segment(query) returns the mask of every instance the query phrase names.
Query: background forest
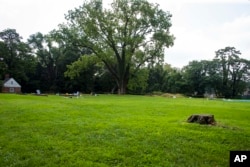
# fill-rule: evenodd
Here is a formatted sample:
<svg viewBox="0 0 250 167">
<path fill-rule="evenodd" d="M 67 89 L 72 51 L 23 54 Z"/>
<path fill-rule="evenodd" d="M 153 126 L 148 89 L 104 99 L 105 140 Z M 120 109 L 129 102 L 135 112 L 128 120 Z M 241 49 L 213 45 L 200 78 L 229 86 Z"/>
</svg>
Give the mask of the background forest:
<svg viewBox="0 0 250 167">
<path fill-rule="evenodd" d="M 91 3 L 85 4 L 78 9 L 70 11 L 66 17 L 68 24 L 60 25 L 58 30 L 54 30 L 47 34 L 38 33 L 30 35 L 30 37 L 24 42 L 21 36 L 15 29 L 5 29 L 0 32 L 0 79 L 2 84 L 6 74 L 16 79 L 22 86 L 22 93 L 29 93 L 34 92 L 39 88 L 42 92 L 53 93 L 70 93 L 78 91 L 85 93 L 91 93 L 148 94 L 165 92 L 172 93 L 180 93 L 192 96 L 202 97 L 208 94 L 213 94 L 220 97 L 230 98 L 242 96 L 244 92 L 249 91 L 250 83 L 250 60 L 241 58 L 241 52 L 233 47 L 229 46 L 215 51 L 214 59 L 210 60 L 192 61 L 181 69 L 173 67 L 164 61 L 164 48 L 171 47 L 174 43 L 174 37 L 169 31 L 171 24 L 171 14 L 161 10 L 156 6 L 151 6 L 147 1 L 143 1 L 145 6 L 128 1 L 129 5 L 117 1 L 114 5 L 112 9 L 103 9 L 101 5 L 96 1 L 91 1 Z M 123 6 L 130 6 L 126 8 Z"/>
</svg>

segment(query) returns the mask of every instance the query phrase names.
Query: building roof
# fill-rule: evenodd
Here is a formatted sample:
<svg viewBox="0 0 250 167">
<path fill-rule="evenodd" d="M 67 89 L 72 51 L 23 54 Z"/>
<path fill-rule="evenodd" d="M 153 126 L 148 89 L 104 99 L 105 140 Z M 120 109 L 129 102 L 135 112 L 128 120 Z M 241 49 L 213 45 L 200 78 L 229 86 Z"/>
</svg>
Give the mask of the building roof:
<svg viewBox="0 0 250 167">
<path fill-rule="evenodd" d="M 20 88 L 21 86 L 17 81 L 16 82 L 14 78 L 8 78 L 10 79 L 5 80 L 3 86 L 4 87 L 13 87 Z"/>
</svg>

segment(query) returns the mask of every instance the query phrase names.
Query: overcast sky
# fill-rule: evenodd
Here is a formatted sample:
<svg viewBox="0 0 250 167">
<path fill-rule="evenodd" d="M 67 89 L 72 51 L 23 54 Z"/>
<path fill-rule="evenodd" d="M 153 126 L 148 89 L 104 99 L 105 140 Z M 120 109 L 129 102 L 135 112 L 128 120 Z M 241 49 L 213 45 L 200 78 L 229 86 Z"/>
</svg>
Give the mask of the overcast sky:
<svg viewBox="0 0 250 167">
<path fill-rule="evenodd" d="M 148 0 L 151 2 L 158 3 L 163 10 L 168 11 L 173 15 L 172 20 L 172 26 L 170 31 L 176 38 L 174 46 L 166 50 L 165 62 L 170 64 L 174 67 L 182 67 L 192 60 L 211 60 L 215 55 L 215 51 L 230 46 L 234 47 L 242 53 L 241 57 L 250 60 L 250 0 Z M 81 5 L 84 0 L 0 0 L 0 31 L 10 28 L 16 29 L 19 34 L 24 38 L 24 42 L 33 33 L 40 32 L 47 34 L 50 30 L 57 29 L 57 25 L 65 21 L 64 16 L 68 10 L 73 9 Z M 113 0 L 103 0 L 104 3 L 109 3 Z"/>
</svg>

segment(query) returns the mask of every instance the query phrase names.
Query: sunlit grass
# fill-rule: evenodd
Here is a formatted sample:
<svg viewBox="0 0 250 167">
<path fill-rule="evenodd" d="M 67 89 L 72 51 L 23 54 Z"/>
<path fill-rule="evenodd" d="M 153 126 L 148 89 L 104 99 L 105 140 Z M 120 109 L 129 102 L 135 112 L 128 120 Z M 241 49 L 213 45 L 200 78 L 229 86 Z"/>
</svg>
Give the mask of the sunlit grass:
<svg viewBox="0 0 250 167">
<path fill-rule="evenodd" d="M 89 96 L 82 96 L 79 98 L 66 98 L 59 96 L 51 96 L 45 97 L 41 96 L 0 94 L 0 162 L 1 166 L 103 166 L 166 166 L 189 167 L 200 166 L 204 167 L 219 166 L 229 166 L 229 150 L 250 150 L 249 140 L 250 136 L 249 115 L 250 103 L 230 102 L 219 100 L 214 100 L 181 98 L 171 99 L 173 98 L 141 96 L 119 96 L 111 95 Z M 205 113 L 214 114 L 218 126 L 211 126 L 186 123 L 187 118 L 192 114 L 198 113 Z"/>
</svg>

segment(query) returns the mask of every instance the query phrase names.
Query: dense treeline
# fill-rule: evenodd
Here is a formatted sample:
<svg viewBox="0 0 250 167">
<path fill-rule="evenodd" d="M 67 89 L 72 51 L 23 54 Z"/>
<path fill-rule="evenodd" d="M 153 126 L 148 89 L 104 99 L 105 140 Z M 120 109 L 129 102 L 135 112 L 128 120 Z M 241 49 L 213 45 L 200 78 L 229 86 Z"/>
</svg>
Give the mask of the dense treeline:
<svg viewBox="0 0 250 167">
<path fill-rule="evenodd" d="M 1 79 L 4 79 L 5 74 L 9 74 L 17 80 L 22 86 L 22 92 L 33 92 L 37 89 L 47 92 L 55 93 L 60 92 L 71 92 L 80 91 L 86 93 L 94 92 L 99 93 L 117 93 L 117 86 L 113 77 L 105 67 L 105 65 L 95 57 L 91 55 L 91 51 L 72 45 L 69 41 L 58 41 L 63 39 L 58 36 L 54 31 L 46 35 L 39 33 L 31 35 L 27 42 L 23 42 L 19 34 L 13 29 L 8 29 L 0 32 L 0 50 L 1 60 L 0 69 Z M 240 58 L 240 52 L 233 47 L 227 47 L 217 51 L 213 60 L 192 61 L 186 66 L 181 69 L 175 68 L 168 64 L 161 62 L 148 64 L 142 68 L 129 80 L 128 89 L 128 93 L 135 94 L 145 94 L 155 92 L 184 93 L 190 95 L 203 96 L 206 94 L 214 94 L 221 97 L 235 97 L 242 94 L 249 87 L 250 75 L 250 61 L 245 59 Z"/>
<path fill-rule="evenodd" d="M 235 97 L 242 94 L 249 87 L 250 77 L 250 61 L 245 59 L 240 58 L 241 53 L 233 47 L 228 47 L 216 51 L 214 59 L 210 60 L 193 61 L 181 69 L 175 68 L 168 64 L 164 64 L 164 48 L 169 47 L 173 45 L 174 37 L 170 34 L 169 29 L 171 26 L 171 13 L 160 10 L 158 5 L 151 4 L 144 0 L 138 1 L 114 1 L 111 9 L 106 9 L 102 8 L 101 1 L 93 0 L 76 9 L 69 12 L 66 16 L 68 23 L 60 25 L 58 30 L 54 30 L 47 34 L 38 33 L 30 35 L 26 42 L 23 42 L 21 36 L 17 33 L 15 29 L 7 29 L 0 32 L 0 80 L 5 78 L 5 74 L 9 74 L 17 80 L 22 86 L 22 92 L 26 93 L 33 92 L 39 88 L 42 92 L 59 93 L 70 93 L 78 91 L 85 93 L 96 92 L 94 93 L 145 94 L 156 92 L 183 93 L 188 95 L 203 96 L 206 94 L 214 94 L 221 97 Z"/>
</svg>

